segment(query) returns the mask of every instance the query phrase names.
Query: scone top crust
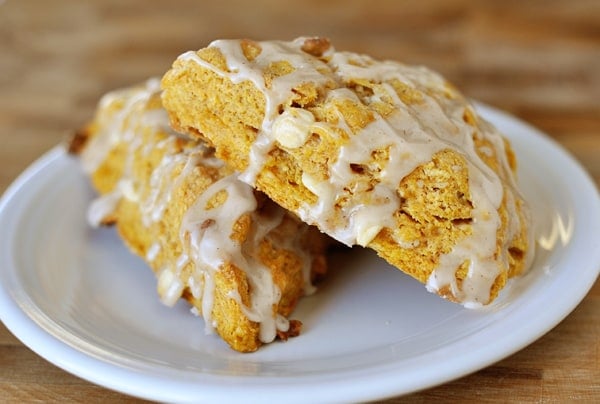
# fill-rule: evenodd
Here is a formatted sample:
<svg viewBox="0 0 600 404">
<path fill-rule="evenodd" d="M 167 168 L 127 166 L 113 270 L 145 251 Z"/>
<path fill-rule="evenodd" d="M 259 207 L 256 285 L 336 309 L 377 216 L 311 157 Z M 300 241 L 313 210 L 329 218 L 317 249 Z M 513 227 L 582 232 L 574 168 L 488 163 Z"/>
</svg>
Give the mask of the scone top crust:
<svg viewBox="0 0 600 404">
<path fill-rule="evenodd" d="M 278 203 L 345 244 L 369 246 L 394 265 L 425 283 L 431 291 L 470 307 L 490 303 L 509 277 L 522 271 L 529 255 L 528 216 L 524 202 L 517 191 L 514 176 L 514 157 L 509 145 L 493 127 L 478 116 L 474 109 L 457 90 L 438 74 L 422 67 L 407 66 L 394 61 L 378 61 L 366 55 L 335 51 L 328 41 L 320 38 L 299 38 L 290 42 L 275 41 L 217 40 L 201 51 L 182 54 L 163 79 L 163 100 L 175 127 L 208 139 L 216 148 L 218 155 L 243 173 L 240 178 L 262 190 Z"/>
</svg>

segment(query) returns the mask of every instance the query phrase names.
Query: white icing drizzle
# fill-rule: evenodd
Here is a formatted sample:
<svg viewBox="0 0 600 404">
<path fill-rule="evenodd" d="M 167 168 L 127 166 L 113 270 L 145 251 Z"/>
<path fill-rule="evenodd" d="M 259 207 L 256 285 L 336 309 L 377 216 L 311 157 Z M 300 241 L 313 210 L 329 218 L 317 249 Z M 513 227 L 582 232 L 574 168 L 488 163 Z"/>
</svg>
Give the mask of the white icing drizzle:
<svg viewBox="0 0 600 404">
<path fill-rule="evenodd" d="M 259 323 L 259 337 L 262 342 L 271 342 L 279 331 L 288 331 L 289 321 L 275 311 L 282 293 L 273 280 L 270 269 L 265 267 L 257 256 L 260 244 L 282 221 L 284 210 L 279 208 L 260 213 L 256 212 L 257 204 L 252 187 L 240 181 L 233 174 L 217 180 L 200 195 L 184 214 L 180 229 L 182 253 L 174 263 L 167 262 L 157 273 L 157 289 L 162 303 L 174 306 L 187 286 L 194 298 L 201 302 L 201 309 L 195 308 L 194 313 L 203 315 L 208 334 L 218 325 L 212 317 L 215 290 L 214 277 L 224 264 L 231 263 L 245 273 L 250 287 L 250 306 L 244 305 L 237 290 L 230 291 L 229 296 L 240 304 L 241 310 L 249 320 Z M 177 137 L 169 127 L 168 116 L 162 108 L 147 109 L 149 100 L 159 92 L 157 79 L 151 79 L 144 86 L 110 93 L 101 100 L 96 121 L 99 128 L 83 151 L 82 159 L 87 172 L 93 173 L 118 143 L 127 142 L 128 148 L 122 175 L 112 191 L 95 199 L 88 209 L 88 221 L 96 227 L 116 210 L 121 200 L 125 199 L 138 204 L 144 226 L 149 228 L 160 222 L 174 194 L 199 165 L 219 169 L 225 166 L 223 162 L 209 155 L 206 146 L 200 143 L 182 150 L 177 146 Z M 132 173 L 134 155 L 139 152 L 147 157 L 155 148 L 164 151 L 163 157 L 151 173 L 149 184 L 137 184 Z M 300 237 L 291 241 L 276 239 L 275 246 L 295 252 L 302 259 L 306 293 L 312 293 L 314 288 L 310 282 L 312 256 L 300 246 Z M 234 225 L 243 214 L 249 214 L 252 222 L 250 233 L 241 245 L 230 237 Z M 155 262 L 162 250 L 169 247 L 158 239 L 147 249 L 145 258 L 150 263 Z M 142 133 L 149 130 L 169 135 L 162 140 L 142 142 Z M 206 204 L 221 191 L 226 193 L 225 203 L 210 209 Z M 194 267 L 189 276 L 184 275 L 183 269 L 192 263 Z"/>
<path fill-rule="evenodd" d="M 142 202 L 140 207 L 142 214 L 142 219 L 147 227 L 153 222 L 157 222 L 162 219 L 165 210 L 171 200 L 174 190 L 180 187 L 185 178 L 186 178 L 201 160 L 202 149 L 199 153 L 195 153 L 189 154 L 185 153 L 173 154 L 166 154 L 158 166 L 153 171 L 150 178 L 150 194 L 148 198 Z M 174 169 L 183 164 L 183 168 L 178 176 L 173 180 L 169 175 Z"/>
<path fill-rule="evenodd" d="M 117 189 L 114 191 L 106 194 L 99 197 L 94 200 L 88 209 L 87 216 L 88 223 L 93 227 L 99 227 L 108 216 L 113 213 L 122 197 L 121 193 Z"/>
<path fill-rule="evenodd" d="M 252 188 L 241 182 L 233 174 L 217 181 L 204 191 L 185 214 L 181 227 L 180 239 L 189 253 L 189 259 L 193 261 L 203 283 L 201 290 L 202 306 L 202 313 L 206 321 L 207 332 L 211 332 L 214 325 L 211 314 L 213 299 L 215 273 L 228 261 L 246 273 L 251 292 L 250 307 L 244 306 L 237 290 L 232 290 L 228 296 L 237 300 L 248 319 L 260 323 L 260 341 L 269 342 L 275 338 L 277 330 L 286 331 L 290 325 L 286 319 L 274 312 L 274 306 L 279 302 L 281 292 L 272 279 L 270 270 L 254 257 L 260 242 L 267 234 L 281 222 L 283 211 L 279 210 L 277 215 L 269 220 L 258 218 L 255 212 L 257 207 Z M 250 214 L 253 222 L 253 232 L 242 245 L 231 238 L 231 231 L 239 218 L 245 214 Z M 221 192 L 226 192 L 226 200 L 219 206 L 207 208 L 209 201 Z"/>
<path fill-rule="evenodd" d="M 154 242 L 147 251 L 146 255 L 145 259 L 149 262 L 153 262 L 161 251 L 161 244 L 158 242 Z"/>
<path fill-rule="evenodd" d="M 248 168 L 240 175 L 240 179 L 249 184 L 253 185 L 259 172 L 265 161 L 267 153 L 271 150 L 275 139 L 271 135 L 271 126 L 278 115 L 279 109 L 289 98 L 293 87 L 299 83 L 306 82 L 312 82 L 325 84 L 329 79 L 319 72 L 319 68 L 329 69 L 325 63 L 315 58 L 308 59 L 298 54 L 297 50 L 303 43 L 305 39 L 299 38 L 293 42 L 275 41 L 261 42 L 261 52 L 253 61 L 248 61 L 244 55 L 239 41 L 219 40 L 212 42 L 210 46 L 217 47 L 226 56 L 228 71 L 226 72 L 203 60 L 193 51 L 182 54 L 178 59 L 183 60 L 191 60 L 208 69 L 236 83 L 244 81 L 250 81 L 265 94 L 265 116 L 255 142 L 250 152 Z M 308 68 L 297 69 L 292 73 L 285 75 L 285 79 L 275 79 L 268 88 L 261 73 L 273 63 L 278 61 L 286 61 L 295 67 L 309 64 Z"/>
<path fill-rule="evenodd" d="M 357 133 L 352 133 L 340 112 L 337 129 L 345 132 L 349 140 L 340 148 L 337 159 L 329 164 L 329 181 L 317 181 L 305 173 L 302 178 L 305 186 L 319 198 L 315 205 L 304 205 L 296 212 L 305 222 L 318 225 L 323 231 L 347 245 L 368 245 L 383 227 L 395 227 L 394 213 L 401 207 L 397 189 L 402 179 L 419 166 L 430 161 L 434 154 L 445 149 L 454 150 L 465 158 L 468 171 L 472 211 L 472 234 L 458 242 L 450 252 L 441 256 L 438 265 L 427 282 L 428 290 L 436 292 L 449 285 L 456 299 L 468 307 L 477 307 L 488 302 L 491 287 L 502 268 L 508 265 L 507 248 L 501 248 L 501 256 L 496 258 L 497 234 L 501 222 L 498 211 L 504 197 L 508 212 L 508 222 L 505 238 L 508 244 L 522 226 L 515 203 L 520 198 L 506 157 L 502 137 L 492 126 L 480 119 L 475 128 L 462 118 L 466 108 L 471 108 L 461 96 L 453 92 L 441 76 L 423 67 L 412 67 L 390 61 L 378 62 L 367 56 L 329 50 L 320 59 L 301 52 L 305 37 L 291 42 L 258 42 L 262 52 L 249 62 L 242 52 L 241 42 L 236 40 L 219 40 L 208 45 L 219 49 L 225 58 L 229 71 L 224 71 L 203 60 L 194 52 L 184 53 L 179 60 L 192 61 L 235 83 L 250 81 L 265 95 L 265 113 L 261 128 L 251 149 L 248 168 L 239 178 L 252 185 L 276 139 L 284 147 L 300 147 L 306 139 L 306 134 L 324 129 L 331 133 L 336 132 L 322 122 L 313 122 L 308 114 L 300 115 L 289 106 L 278 119 L 281 106 L 286 106 L 293 95 L 292 89 L 308 81 L 320 85 L 335 83 L 338 88 L 329 91 L 327 97 L 360 102 L 356 94 L 344 87 L 354 79 L 365 79 L 380 85 L 380 90 L 370 98 L 372 102 L 391 99 L 396 109 L 384 119 L 373 110 L 374 120 Z M 380 173 L 373 190 L 346 204 L 343 212 L 336 211 L 335 203 L 356 178 L 350 164 L 365 164 L 371 161 L 373 151 L 389 147 L 390 158 Z M 474 130 L 493 146 L 479 151 L 487 155 L 494 154 L 500 163 L 499 175 L 487 166 L 475 150 L 473 135 Z M 295 70 L 291 73 L 273 79 L 269 89 L 265 84 L 263 73 L 268 66 L 278 61 L 287 61 Z M 408 104 L 402 101 L 389 82 L 397 79 L 409 89 L 417 91 L 420 99 Z M 456 284 L 455 273 L 463 262 L 469 262 L 469 272 L 461 287 Z M 407 242 L 398 239 L 399 247 Z"/>
<path fill-rule="evenodd" d="M 150 96 L 160 90 L 160 80 L 156 78 L 148 79 L 143 88 L 135 87 L 125 89 L 111 92 L 102 97 L 99 103 L 98 110 L 101 114 L 96 119 L 102 123 L 99 130 L 99 133 L 89 140 L 89 144 L 83 150 L 81 156 L 82 165 L 86 173 L 90 174 L 94 172 L 105 159 L 112 148 L 124 137 L 130 136 L 127 132 L 128 127 L 134 127 L 131 123 L 127 122 L 128 117 L 136 110 L 140 110 L 144 108 Z M 125 101 L 123 106 L 116 112 L 115 116 L 110 115 L 112 112 L 110 106 L 118 101 Z"/>
</svg>

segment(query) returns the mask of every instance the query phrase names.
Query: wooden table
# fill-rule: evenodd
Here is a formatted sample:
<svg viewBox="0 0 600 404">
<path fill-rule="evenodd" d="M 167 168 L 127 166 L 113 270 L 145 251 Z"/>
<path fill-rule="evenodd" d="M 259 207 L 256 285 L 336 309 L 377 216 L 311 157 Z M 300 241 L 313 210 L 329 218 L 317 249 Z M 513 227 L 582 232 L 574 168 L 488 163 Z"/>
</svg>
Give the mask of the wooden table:
<svg viewBox="0 0 600 404">
<path fill-rule="evenodd" d="M 162 74 L 180 52 L 205 46 L 210 40 L 222 37 L 236 37 L 292 39 L 297 36 L 317 34 L 331 38 L 336 47 L 433 67 L 445 75 L 468 95 L 512 113 L 545 131 L 574 155 L 600 184 L 600 2 L 594 0 L 509 2 L 448 0 L 424 1 L 314 1 L 300 2 L 222 0 L 209 4 L 193 1 L 23 1 L 0 1 L 0 193 L 30 163 L 90 118 L 99 96 L 108 90 Z M 577 309 L 557 327 L 529 347 L 496 364 L 464 378 L 406 397 L 391 399 L 395 402 L 436 400 L 470 402 L 494 401 L 533 402 L 565 402 L 575 400 L 600 402 L 600 285 L 598 281 Z M 84 400 L 88 402 L 136 400 L 86 382 L 59 369 L 34 354 L 0 325 L 0 402 Z"/>
</svg>

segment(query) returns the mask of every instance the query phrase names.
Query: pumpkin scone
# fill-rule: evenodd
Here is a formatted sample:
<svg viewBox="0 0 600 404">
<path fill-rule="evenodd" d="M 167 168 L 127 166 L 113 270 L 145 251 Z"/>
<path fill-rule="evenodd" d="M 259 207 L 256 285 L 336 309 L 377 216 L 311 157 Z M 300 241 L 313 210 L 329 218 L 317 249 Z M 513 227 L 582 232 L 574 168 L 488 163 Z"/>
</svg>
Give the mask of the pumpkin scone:
<svg viewBox="0 0 600 404">
<path fill-rule="evenodd" d="M 94 120 L 71 141 L 71 152 L 79 155 L 82 164 L 100 195 L 90 206 L 88 220 L 94 225 L 116 224 L 119 234 L 131 250 L 145 260 L 156 274 L 160 299 L 167 305 L 173 305 L 182 297 L 192 304 L 192 312 L 205 318 L 207 332 L 216 331 L 234 350 L 248 353 L 277 338 L 285 339 L 300 332 L 301 322 L 288 319 L 300 297 L 312 293 L 314 277 L 323 275 L 326 269 L 325 249 L 328 243 L 326 237 L 317 230 L 306 225 L 237 178 L 237 173 L 215 157 L 213 150 L 202 143 L 175 133 L 169 126 L 167 115 L 161 104 L 159 80 L 153 79 L 142 85 L 108 93 L 100 102 Z"/>
<path fill-rule="evenodd" d="M 508 278 L 519 274 L 528 266 L 533 250 L 527 206 L 517 190 L 515 176 L 516 160 L 509 143 L 494 127 L 479 116 L 473 106 L 440 75 L 423 67 L 414 67 L 391 61 L 379 61 L 365 55 L 337 51 L 324 38 L 299 38 L 293 41 L 216 40 L 204 49 L 183 53 L 162 79 L 163 101 L 174 128 L 193 137 L 205 139 L 216 149 L 216 155 L 241 173 L 240 179 L 266 194 L 280 205 L 334 238 L 348 245 L 362 245 L 373 249 L 391 264 L 425 284 L 428 290 L 470 308 L 490 303 L 504 286 Z"/>
</svg>

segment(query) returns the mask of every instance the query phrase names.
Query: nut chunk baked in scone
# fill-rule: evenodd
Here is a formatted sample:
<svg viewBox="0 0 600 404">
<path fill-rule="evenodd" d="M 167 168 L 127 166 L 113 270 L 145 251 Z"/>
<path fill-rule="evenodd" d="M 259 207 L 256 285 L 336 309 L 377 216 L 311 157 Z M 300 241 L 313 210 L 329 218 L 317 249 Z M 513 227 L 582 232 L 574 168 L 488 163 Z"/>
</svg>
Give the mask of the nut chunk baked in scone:
<svg viewBox="0 0 600 404">
<path fill-rule="evenodd" d="M 174 127 L 193 136 L 205 138 L 216 148 L 216 154 L 241 173 L 240 178 L 265 193 L 276 202 L 344 244 L 368 246 L 393 265 L 426 284 L 428 290 L 469 307 L 478 307 L 492 301 L 509 278 L 523 271 L 531 254 L 527 207 L 515 187 L 515 158 L 507 141 L 488 123 L 482 119 L 464 97 L 439 75 L 423 67 L 412 67 L 391 61 L 378 61 L 368 56 L 334 50 L 327 40 L 319 38 L 300 38 L 291 42 L 236 40 L 218 40 L 203 49 L 182 54 L 162 79 L 163 101 Z"/>
<path fill-rule="evenodd" d="M 107 94 L 100 102 L 94 121 L 71 142 L 72 151 L 79 154 L 85 171 L 90 174 L 94 186 L 101 195 L 89 208 L 89 221 L 94 225 L 115 223 L 122 238 L 132 251 L 145 259 L 157 275 L 160 299 L 167 305 L 173 305 L 181 296 L 193 305 L 192 312 L 204 317 L 207 331 L 215 330 L 234 350 L 245 352 L 255 351 L 261 344 L 297 335 L 301 325 L 299 321 L 287 319 L 300 297 L 313 291 L 312 278 L 325 272 L 325 236 L 317 230 L 306 225 L 237 178 L 237 174 L 214 156 L 214 152 L 203 143 L 185 138 L 170 129 L 167 115 L 161 105 L 159 80 L 147 81 L 145 86 L 133 87 Z"/>
</svg>

